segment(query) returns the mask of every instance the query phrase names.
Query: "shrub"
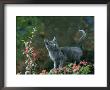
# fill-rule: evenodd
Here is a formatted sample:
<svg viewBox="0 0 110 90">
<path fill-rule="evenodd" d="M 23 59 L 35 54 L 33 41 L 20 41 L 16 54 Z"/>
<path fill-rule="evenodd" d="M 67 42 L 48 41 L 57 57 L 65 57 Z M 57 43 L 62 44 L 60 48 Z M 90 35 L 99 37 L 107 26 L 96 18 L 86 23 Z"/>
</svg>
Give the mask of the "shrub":
<svg viewBox="0 0 110 90">
<path fill-rule="evenodd" d="M 45 73 L 44 70 L 39 74 L 94 74 L 94 69 L 92 64 L 85 61 L 81 61 L 80 64 L 77 65 L 73 63 L 70 63 L 62 68 L 51 69 L 48 73 L 45 69 Z"/>
</svg>

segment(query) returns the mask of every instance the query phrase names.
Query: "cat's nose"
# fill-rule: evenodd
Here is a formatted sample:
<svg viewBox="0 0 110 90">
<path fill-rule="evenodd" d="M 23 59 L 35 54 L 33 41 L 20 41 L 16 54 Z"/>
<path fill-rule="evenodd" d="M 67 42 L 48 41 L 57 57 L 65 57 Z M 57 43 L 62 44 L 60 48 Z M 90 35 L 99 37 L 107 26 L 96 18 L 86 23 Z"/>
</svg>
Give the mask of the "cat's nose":
<svg viewBox="0 0 110 90">
<path fill-rule="evenodd" d="M 47 42 L 49 40 L 45 39 L 44 38 L 44 42 Z"/>
</svg>

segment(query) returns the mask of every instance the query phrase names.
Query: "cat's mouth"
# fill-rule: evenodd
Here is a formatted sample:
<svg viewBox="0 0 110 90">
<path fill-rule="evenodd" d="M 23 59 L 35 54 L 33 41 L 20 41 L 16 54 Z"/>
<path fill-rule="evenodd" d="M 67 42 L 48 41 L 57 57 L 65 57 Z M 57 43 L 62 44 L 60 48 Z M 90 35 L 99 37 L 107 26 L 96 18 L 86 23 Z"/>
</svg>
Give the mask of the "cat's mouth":
<svg viewBox="0 0 110 90">
<path fill-rule="evenodd" d="M 45 44 L 48 45 L 48 40 L 46 39 L 44 39 Z"/>
<path fill-rule="evenodd" d="M 49 43 L 47 42 L 44 43 L 47 45 L 49 45 Z"/>
</svg>

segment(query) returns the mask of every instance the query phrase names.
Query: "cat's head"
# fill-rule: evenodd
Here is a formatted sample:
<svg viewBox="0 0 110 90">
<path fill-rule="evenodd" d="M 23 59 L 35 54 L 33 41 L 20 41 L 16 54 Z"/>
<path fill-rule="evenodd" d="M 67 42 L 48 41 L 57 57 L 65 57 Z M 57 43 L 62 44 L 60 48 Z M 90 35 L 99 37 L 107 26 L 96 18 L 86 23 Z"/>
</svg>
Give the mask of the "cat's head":
<svg viewBox="0 0 110 90">
<path fill-rule="evenodd" d="M 49 41 L 48 39 L 44 39 L 44 41 L 45 45 L 48 50 L 55 50 L 59 48 L 57 42 L 56 37 L 54 37 L 53 40 Z"/>
</svg>

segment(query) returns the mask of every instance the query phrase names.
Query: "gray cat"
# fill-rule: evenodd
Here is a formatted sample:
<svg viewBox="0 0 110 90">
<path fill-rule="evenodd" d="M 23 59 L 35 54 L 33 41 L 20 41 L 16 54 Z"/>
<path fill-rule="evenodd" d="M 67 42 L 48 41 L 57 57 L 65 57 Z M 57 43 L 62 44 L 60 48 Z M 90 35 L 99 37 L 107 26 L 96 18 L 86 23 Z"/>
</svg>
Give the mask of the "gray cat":
<svg viewBox="0 0 110 90">
<path fill-rule="evenodd" d="M 59 68 L 57 67 L 62 68 L 64 63 L 66 60 L 70 60 L 71 59 L 76 61 L 77 63 L 80 62 L 80 59 L 83 54 L 83 52 L 80 47 L 59 47 L 57 41 L 55 37 L 54 37 L 52 41 L 47 40 L 49 39 L 44 39 L 45 45 L 48 51 L 50 59 L 54 62 L 54 68 Z M 83 35 L 82 36 L 80 39 L 80 41 L 86 37 L 86 34 L 84 30 L 80 30 L 78 31 L 82 32 Z"/>
</svg>

